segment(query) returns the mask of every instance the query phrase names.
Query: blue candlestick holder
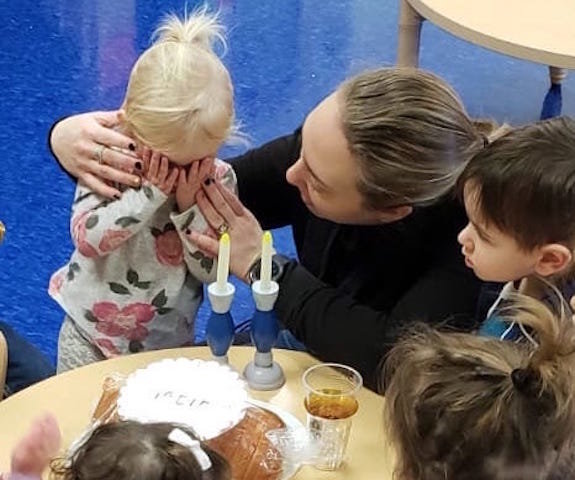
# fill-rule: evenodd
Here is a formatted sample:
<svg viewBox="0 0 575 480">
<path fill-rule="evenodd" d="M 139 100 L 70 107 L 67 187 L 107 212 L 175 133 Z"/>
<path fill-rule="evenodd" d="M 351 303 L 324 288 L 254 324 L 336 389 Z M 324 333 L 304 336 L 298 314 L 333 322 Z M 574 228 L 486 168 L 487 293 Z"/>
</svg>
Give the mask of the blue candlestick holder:
<svg viewBox="0 0 575 480">
<path fill-rule="evenodd" d="M 283 370 L 279 364 L 273 360 L 272 349 L 277 339 L 279 332 L 279 326 L 273 310 L 274 305 L 280 288 L 276 282 L 271 281 L 268 289 L 263 289 L 259 280 L 252 284 L 252 292 L 256 305 L 256 310 L 251 327 L 251 336 L 256 349 L 254 359 L 244 368 L 244 376 L 250 387 L 255 390 L 274 390 L 280 388 L 285 382 L 285 376 Z"/>
<path fill-rule="evenodd" d="M 234 336 L 234 326 L 230 310 L 231 305 L 235 291 L 235 287 L 229 282 L 225 284 L 225 288 L 221 288 L 214 282 L 208 286 L 208 296 L 212 309 L 211 315 L 208 320 L 206 333 L 207 341 L 214 359 L 220 363 L 225 364 L 229 363 L 227 353 L 232 343 Z"/>
</svg>

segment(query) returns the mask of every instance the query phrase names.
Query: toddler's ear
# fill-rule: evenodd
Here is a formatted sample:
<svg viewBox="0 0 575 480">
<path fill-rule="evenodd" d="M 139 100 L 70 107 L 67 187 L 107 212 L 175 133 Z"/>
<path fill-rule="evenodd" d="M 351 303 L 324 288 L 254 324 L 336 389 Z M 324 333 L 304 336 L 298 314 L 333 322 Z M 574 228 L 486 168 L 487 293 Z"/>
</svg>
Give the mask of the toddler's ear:
<svg viewBox="0 0 575 480">
<path fill-rule="evenodd" d="M 535 266 L 536 273 L 543 277 L 547 277 L 561 272 L 570 266 L 573 259 L 572 251 L 567 247 L 561 244 L 552 243 L 554 244 L 547 244 L 539 248 L 539 257 Z"/>
</svg>

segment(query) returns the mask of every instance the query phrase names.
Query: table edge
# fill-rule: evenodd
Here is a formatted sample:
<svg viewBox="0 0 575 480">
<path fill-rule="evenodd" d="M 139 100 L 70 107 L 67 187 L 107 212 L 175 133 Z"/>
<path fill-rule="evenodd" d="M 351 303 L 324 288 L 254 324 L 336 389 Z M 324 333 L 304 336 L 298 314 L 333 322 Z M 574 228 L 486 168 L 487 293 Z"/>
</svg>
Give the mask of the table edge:
<svg viewBox="0 0 575 480">
<path fill-rule="evenodd" d="M 526 46 L 494 37 L 456 22 L 435 10 L 425 3 L 425 0 L 406 0 L 416 12 L 425 19 L 430 21 L 434 24 L 457 37 L 491 50 L 500 53 L 521 59 L 556 67 L 570 69 L 575 69 L 575 55 L 571 56 L 563 54 L 555 53 Z"/>
</svg>

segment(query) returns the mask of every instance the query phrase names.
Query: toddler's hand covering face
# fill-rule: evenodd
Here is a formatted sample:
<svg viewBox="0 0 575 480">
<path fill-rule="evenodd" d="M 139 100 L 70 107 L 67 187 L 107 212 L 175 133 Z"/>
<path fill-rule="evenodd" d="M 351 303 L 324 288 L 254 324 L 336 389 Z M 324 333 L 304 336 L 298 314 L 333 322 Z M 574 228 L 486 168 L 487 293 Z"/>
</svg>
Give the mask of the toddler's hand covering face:
<svg viewBox="0 0 575 480">
<path fill-rule="evenodd" d="M 215 172 L 214 157 L 207 157 L 194 162 L 186 169 L 182 168 L 178 180 L 176 188 L 176 199 L 178 206 L 180 212 L 184 212 L 196 203 L 196 195 L 201 190 L 203 182 L 208 178 L 213 176 Z"/>
<path fill-rule="evenodd" d="M 164 194 L 169 195 L 172 193 L 175 187 L 180 171 L 178 167 L 171 165 L 167 157 L 158 152 L 153 152 L 148 149 L 144 149 L 143 154 L 143 158 L 145 166 L 145 171 L 144 175 L 147 180 L 161 190 Z"/>
</svg>

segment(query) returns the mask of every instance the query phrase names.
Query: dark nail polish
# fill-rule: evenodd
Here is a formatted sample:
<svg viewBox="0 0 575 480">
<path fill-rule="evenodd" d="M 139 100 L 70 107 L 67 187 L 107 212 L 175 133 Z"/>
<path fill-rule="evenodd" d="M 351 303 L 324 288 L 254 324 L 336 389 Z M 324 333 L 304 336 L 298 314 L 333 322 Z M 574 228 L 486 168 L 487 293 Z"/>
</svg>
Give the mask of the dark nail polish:
<svg viewBox="0 0 575 480">
<path fill-rule="evenodd" d="M 204 180 L 204 184 L 205 186 L 209 186 L 211 184 L 212 180 L 212 179 L 208 177 Z"/>
<path fill-rule="evenodd" d="M 134 151 L 136 150 L 136 146 L 132 143 L 130 143 L 128 147 L 130 151 Z"/>
<path fill-rule="evenodd" d="M 114 197 L 116 200 L 120 200 L 120 198 L 121 198 L 119 194 L 115 194 Z"/>
<path fill-rule="evenodd" d="M 138 170 L 142 170 L 142 163 L 138 161 L 138 162 L 135 163 L 135 168 Z"/>
<path fill-rule="evenodd" d="M 185 233 L 188 235 L 192 234 L 191 233 L 191 231 L 189 228 L 185 230 Z"/>
</svg>

